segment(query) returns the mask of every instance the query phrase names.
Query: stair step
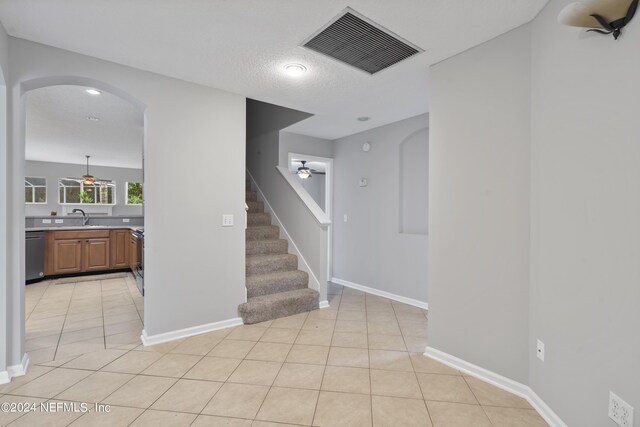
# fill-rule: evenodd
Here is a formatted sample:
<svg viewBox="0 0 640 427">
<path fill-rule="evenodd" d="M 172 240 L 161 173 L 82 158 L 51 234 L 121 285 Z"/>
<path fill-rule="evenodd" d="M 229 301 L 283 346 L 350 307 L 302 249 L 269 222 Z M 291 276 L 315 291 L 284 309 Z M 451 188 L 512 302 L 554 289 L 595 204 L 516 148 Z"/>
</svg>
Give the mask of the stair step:
<svg viewBox="0 0 640 427">
<path fill-rule="evenodd" d="M 247 218 L 248 223 L 247 221 L 248 226 L 261 225 L 271 225 L 271 215 L 268 213 L 248 213 Z"/>
<path fill-rule="evenodd" d="M 257 192 L 253 191 L 246 191 L 246 194 L 245 199 L 247 202 L 252 201 L 257 201 Z"/>
<path fill-rule="evenodd" d="M 308 284 L 308 273 L 298 270 L 291 271 L 276 272 L 247 276 L 246 280 L 247 296 L 250 298 L 278 293 L 307 288 Z"/>
<path fill-rule="evenodd" d="M 272 225 L 268 225 L 264 226 L 253 226 L 247 227 L 246 232 L 246 241 L 259 240 L 264 240 L 277 239 L 279 236 L 279 227 Z"/>
<path fill-rule="evenodd" d="M 268 240 L 255 240 L 246 242 L 246 255 L 256 255 L 279 254 L 286 254 L 288 247 L 288 241 L 281 239 L 274 239 Z"/>
<path fill-rule="evenodd" d="M 248 201 L 246 202 L 249 208 L 249 213 L 263 213 L 264 211 L 264 203 L 261 201 Z"/>
<path fill-rule="evenodd" d="M 310 311 L 319 308 L 319 292 L 307 288 L 250 298 L 246 303 L 241 304 L 238 308 L 238 312 L 245 324 L 252 324 L 287 316 Z"/>
<path fill-rule="evenodd" d="M 287 271 L 296 270 L 298 266 L 298 261 L 297 256 L 289 254 L 278 254 L 274 255 L 262 255 L 246 256 L 246 276 L 257 274 L 279 271 Z"/>
</svg>

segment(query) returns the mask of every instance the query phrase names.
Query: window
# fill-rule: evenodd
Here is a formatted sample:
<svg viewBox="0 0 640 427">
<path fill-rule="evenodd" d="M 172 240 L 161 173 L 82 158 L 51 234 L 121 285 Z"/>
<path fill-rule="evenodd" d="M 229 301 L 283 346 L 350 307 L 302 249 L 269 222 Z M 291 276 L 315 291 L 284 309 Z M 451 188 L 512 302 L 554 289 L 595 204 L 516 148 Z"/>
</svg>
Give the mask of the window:
<svg viewBox="0 0 640 427">
<path fill-rule="evenodd" d="M 81 178 L 61 178 L 58 180 L 59 198 L 59 204 L 102 204 L 115 205 L 115 182 L 111 181 L 96 181 L 94 184 L 86 185 Z"/>
<path fill-rule="evenodd" d="M 30 177 L 25 177 L 25 202 L 28 204 L 46 204 L 46 178 Z"/>
<path fill-rule="evenodd" d="M 126 204 L 131 205 L 141 205 L 143 202 L 143 184 L 135 182 L 126 182 Z"/>
</svg>

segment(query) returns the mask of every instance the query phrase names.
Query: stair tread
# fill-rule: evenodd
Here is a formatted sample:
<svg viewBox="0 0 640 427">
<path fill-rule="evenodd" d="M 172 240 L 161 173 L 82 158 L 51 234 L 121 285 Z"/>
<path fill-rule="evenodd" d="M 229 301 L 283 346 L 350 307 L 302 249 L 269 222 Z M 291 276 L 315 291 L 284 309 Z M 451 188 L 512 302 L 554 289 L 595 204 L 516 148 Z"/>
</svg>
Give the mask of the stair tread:
<svg viewBox="0 0 640 427">
<path fill-rule="evenodd" d="M 319 294 L 316 290 L 308 288 L 303 288 L 305 289 L 300 289 L 273 294 L 249 298 L 246 304 L 253 305 L 265 303 L 265 302 L 278 301 L 297 298 L 303 296 L 319 296 Z"/>
<path fill-rule="evenodd" d="M 290 254 L 286 253 L 288 254 L 283 254 L 253 255 L 247 255 L 246 258 L 248 260 L 265 260 L 263 261 L 272 260 L 286 259 L 293 258 L 297 258 L 296 255 Z"/>
</svg>

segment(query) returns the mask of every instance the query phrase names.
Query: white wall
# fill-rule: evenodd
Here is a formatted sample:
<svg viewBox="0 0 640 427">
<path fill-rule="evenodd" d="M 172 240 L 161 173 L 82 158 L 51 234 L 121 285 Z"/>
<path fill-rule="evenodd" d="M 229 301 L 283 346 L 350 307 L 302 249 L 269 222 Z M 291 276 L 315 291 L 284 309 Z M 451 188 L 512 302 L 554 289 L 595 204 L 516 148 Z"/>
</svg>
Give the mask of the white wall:
<svg viewBox="0 0 640 427">
<path fill-rule="evenodd" d="M 552 0 L 533 23 L 532 122 L 532 183 L 531 324 L 530 345 L 539 337 L 546 343 L 545 363 L 530 357 L 531 386 L 570 426 L 591 427 L 616 426 L 607 416 L 608 394 L 611 390 L 636 408 L 635 426 L 640 426 L 640 128 L 638 122 L 640 115 L 640 14 L 629 24 L 618 41 L 557 24 L 556 17 L 569 0 Z"/>
<path fill-rule="evenodd" d="M 7 238 L 7 221 L 5 220 L 8 216 L 7 194 L 7 176 L 6 172 L 9 162 L 6 140 L 7 134 L 7 111 L 6 82 L 9 68 L 8 57 L 8 37 L 2 24 L 0 22 L 0 172 L 0 215 L 3 219 L 0 223 L 0 383 L 9 379 L 7 372 L 9 344 L 7 330 L 10 320 L 9 304 L 10 298 L 7 287 L 11 275 L 7 268 L 7 254 L 9 250 Z"/>
<path fill-rule="evenodd" d="M 84 173 L 83 165 L 33 161 L 27 161 L 25 165 L 25 176 L 44 177 L 47 181 L 47 204 L 25 204 L 25 216 L 48 216 L 52 210 L 56 210 L 62 216 L 62 206 L 58 202 L 58 178 L 81 177 Z M 123 216 L 142 215 L 142 205 L 126 205 L 126 182 L 142 182 L 144 172 L 140 169 L 91 166 L 91 174 L 102 179 L 108 179 L 114 181 L 116 186 L 116 204 L 112 209 L 112 215 L 117 216 Z"/>
<path fill-rule="evenodd" d="M 11 305 L 21 312 L 12 313 L 11 331 L 19 331 L 12 341 L 12 359 L 22 356 L 21 318 L 23 309 L 23 279 L 24 217 L 23 185 L 24 173 L 24 106 L 21 102 L 23 90 L 38 87 L 45 83 L 68 84 L 75 82 L 96 87 L 137 101 L 145 107 L 145 279 L 146 283 L 144 331 L 151 336 L 237 317 L 237 306 L 244 301 L 244 229 L 237 219 L 235 227 L 223 228 L 219 225 L 222 214 L 233 214 L 238 220 L 244 216 L 245 156 L 245 98 L 234 94 L 142 71 L 18 39 L 11 39 L 10 49 L 13 107 L 11 128 L 12 132 L 11 185 L 15 191 L 9 202 L 12 215 L 8 220 L 12 230 L 10 241 L 14 257 L 9 260 L 15 293 L 11 297 Z M 225 184 L 205 186 L 193 184 L 203 182 Z"/>
<path fill-rule="evenodd" d="M 528 382 L 529 331 L 529 231 L 530 95 L 530 26 L 526 25 L 434 66 L 430 70 L 430 96 L 429 279 L 429 346 L 524 383 Z"/>
<path fill-rule="evenodd" d="M 427 266 L 425 261 L 427 257 L 428 239 L 427 235 L 400 233 L 400 154 L 403 141 L 415 134 L 428 128 L 428 115 L 422 115 L 339 139 L 334 142 L 334 175 L 333 277 L 427 303 Z M 368 187 L 359 187 L 359 178 L 368 178 Z M 369 152 L 363 152 L 362 145 L 369 141 L 372 147 Z M 426 193 L 427 185 L 426 180 L 419 183 Z M 424 131 L 424 145 L 428 144 L 428 135 Z M 426 155 L 422 162 L 426 166 L 428 159 Z M 342 221 L 345 213 L 348 217 L 348 222 Z"/>
</svg>

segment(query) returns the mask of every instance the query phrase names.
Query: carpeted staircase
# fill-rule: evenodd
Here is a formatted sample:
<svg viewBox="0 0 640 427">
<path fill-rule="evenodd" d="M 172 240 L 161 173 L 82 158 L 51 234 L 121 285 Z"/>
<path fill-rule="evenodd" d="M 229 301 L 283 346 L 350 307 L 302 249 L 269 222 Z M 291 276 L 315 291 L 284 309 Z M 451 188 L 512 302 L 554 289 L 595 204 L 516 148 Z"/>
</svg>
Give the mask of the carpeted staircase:
<svg viewBox="0 0 640 427">
<path fill-rule="evenodd" d="M 246 202 L 249 207 L 246 234 L 246 284 L 248 301 L 238 306 L 238 311 L 245 324 L 252 324 L 313 310 L 319 308 L 319 292 L 308 288 L 308 274 L 297 269 L 298 263 L 298 256 L 287 253 L 288 241 L 279 238 L 279 227 L 271 224 L 271 217 L 269 213 L 264 213 L 264 203 L 257 200 L 257 193 L 251 189 L 251 183 L 247 179 L 246 188 Z"/>
</svg>

